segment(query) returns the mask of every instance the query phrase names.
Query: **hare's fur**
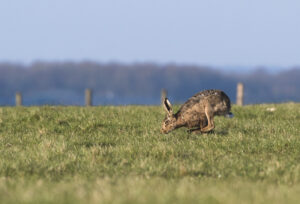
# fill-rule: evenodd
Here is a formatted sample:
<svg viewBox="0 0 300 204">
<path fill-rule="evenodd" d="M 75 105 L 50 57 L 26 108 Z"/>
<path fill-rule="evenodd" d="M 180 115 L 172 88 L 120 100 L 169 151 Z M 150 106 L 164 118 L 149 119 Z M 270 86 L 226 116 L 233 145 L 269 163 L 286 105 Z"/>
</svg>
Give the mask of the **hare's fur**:
<svg viewBox="0 0 300 204">
<path fill-rule="evenodd" d="M 202 133 L 209 132 L 214 129 L 214 116 L 219 115 L 223 115 L 225 116 L 230 114 L 231 105 L 229 97 L 222 91 L 218 90 L 206 90 L 196 94 L 190 98 L 184 103 L 176 114 L 173 114 L 172 108 L 171 104 L 166 97 L 163 105 L 167 113 L 162 125 L 161 131 L 164 133 L 168 133 L 173 130 L 182 127 L 188 127 L 190 132 L 200 132 Z"/>
</svg>

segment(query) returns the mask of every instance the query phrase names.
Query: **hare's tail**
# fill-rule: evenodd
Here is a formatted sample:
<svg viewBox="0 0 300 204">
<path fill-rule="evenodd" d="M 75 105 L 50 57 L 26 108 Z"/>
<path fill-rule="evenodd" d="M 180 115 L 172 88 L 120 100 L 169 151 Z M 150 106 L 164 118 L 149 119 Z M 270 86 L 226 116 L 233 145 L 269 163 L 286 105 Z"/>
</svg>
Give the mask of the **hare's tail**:
<svg viewBox="0 0 300 204">
<path fill-rule="evenodd" d="M 224 116 L 227 118 L 233 118 L 234 116 L 235 115 L 231 112 L 230 112 Z"/>
</svg>

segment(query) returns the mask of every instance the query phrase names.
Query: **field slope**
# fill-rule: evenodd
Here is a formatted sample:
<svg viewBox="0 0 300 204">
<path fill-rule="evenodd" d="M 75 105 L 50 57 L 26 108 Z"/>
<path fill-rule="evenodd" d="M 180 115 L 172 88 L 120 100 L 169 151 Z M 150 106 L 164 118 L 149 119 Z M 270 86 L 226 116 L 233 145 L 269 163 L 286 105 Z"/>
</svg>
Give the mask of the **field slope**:
<svg viewBox="0 0 300 204">
<path fill-rule="evenodd" d="M 300 199 L 300 104 L 286 103 L 238 107 L 234 106 L 232 111 L 236 116 L 232 119 L 217 117 L 215 121 L 216 125 L 214 133 L 201 135 L 188 134 L 183 127 L 167 135 L 160 134 L 160 125 L 164 115 L 162 108 L 157 106 L 79 107 L 0 107 L 0 203 L 194 203 L 299 203 Z"/>
</svg>

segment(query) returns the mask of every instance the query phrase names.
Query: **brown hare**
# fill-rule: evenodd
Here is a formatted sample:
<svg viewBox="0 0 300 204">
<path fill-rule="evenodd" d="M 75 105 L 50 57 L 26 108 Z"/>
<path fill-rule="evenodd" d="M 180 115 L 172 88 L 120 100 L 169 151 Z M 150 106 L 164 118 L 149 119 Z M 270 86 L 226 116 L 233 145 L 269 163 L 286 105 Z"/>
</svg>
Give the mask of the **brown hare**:
<svg viewBox="0 0 300 204">
<path fill-rule="evenodd" d="M 230 112 L 231 106 L 230 100 L 228 96 L 222 91 L 218 90 L 206 90 L 196 94 L 190 98 L 182 105 L 177 113 L 173 115 L 173 112 L 171 104 L 167 98 L 165 98 L 163 106 L 167 113 L 166 117 L 162 124 L 161 132 L 166 134 L 173 130 L 181 127 L 185 127 L 189 128 L 189 132 L 197 132 L 206 133 L 211 131 L 215 128 L 214 121 L 214 116 L 218 115 L 219 116 L 221 115 L 231 117 L 232 113 Z"/>
</svg>

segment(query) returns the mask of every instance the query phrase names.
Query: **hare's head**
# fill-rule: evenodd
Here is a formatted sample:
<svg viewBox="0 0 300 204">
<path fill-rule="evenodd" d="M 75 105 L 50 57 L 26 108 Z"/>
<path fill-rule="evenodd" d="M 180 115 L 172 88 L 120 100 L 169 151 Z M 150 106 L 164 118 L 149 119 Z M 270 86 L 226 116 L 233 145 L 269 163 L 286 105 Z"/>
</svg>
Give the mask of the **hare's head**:
<svg viewBox="0 0 300 204">
<path fill-rule="evenodd" d="M 164 108 L 167 113 L 165 118 L 162 123 L 161 132 L 166 134 L 175 129 L 176 127 L 176 118 L 173 113 L 171 104 L 167 98 L 165 98 L 163 106 Z"/>
</svg>

